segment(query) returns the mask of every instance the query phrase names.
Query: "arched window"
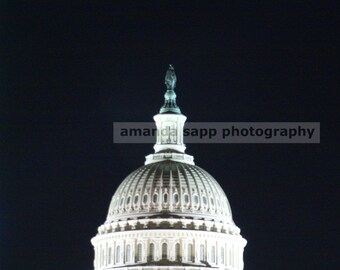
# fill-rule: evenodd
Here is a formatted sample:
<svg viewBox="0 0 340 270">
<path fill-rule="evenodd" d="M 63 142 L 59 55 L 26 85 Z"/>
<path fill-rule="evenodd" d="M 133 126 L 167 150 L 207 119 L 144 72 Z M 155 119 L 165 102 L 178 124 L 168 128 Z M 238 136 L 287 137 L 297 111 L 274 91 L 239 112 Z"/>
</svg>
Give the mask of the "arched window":
<svg viewBox="0 0 340 270">
<path fill-rule="evenodd" d="M 216 263 L 216 259 L 215 246 L 212 246 L 211 249 L 211 262 L 215 264 Z"/>
<path fill-rule="evenodd" d="M 157 203 L 158 196 L 156 195 L 158 194 L 154 194 L 153 197 L 153 203 Z"/>
<path fill-rule="evenodd" d="M 185 204 L 188 204 L 189 202 L 189 195 L 187 194 L 184 195 L 184 200 Z"/>
<path fill-rule="evenodd" d="M 225 252 L 224 247 L 221 247 L 221 251 L 220 260 L 221 264 L 225 264 Z"/>
<path fill-rule="evenodd" d="M 163 202 L 166 203 L 168 202 L 168 194 L 166 193 L 164 193 L 163 198 Z"/>
<path fill-rule="evenodd" d="M 214 200 L 211 196 L 210 201 L 212 206 L 215 206 Z"/>
<path fill-rule="evenodd" d="M 162 259 L 167 259 L 167 245 L 168 244 L 164 243 L 162 245 Z"/>
<path fill-rule="evenodd" d="M 176 243 L 175 248 L 175 259 L 176 261 L 180 261 L 180 244 L 178 243 Z"/>
<path fill-rule="evenodd" d="M 152 262 L 153 261 L 155 260 L 154 255 L 154 249 L 155 251 L 154 243 L 150 243 L 149 252 L 149 258 Z"/>
<path fill-rule="evenodd" d="M 131 246 L 128 244 L 126 247 L 126 257 L 125 258 L 126 262 L 131 262 Z"/>
<path fill-rule="evenodd" d="M 137 194 L 134 198 L 134 204 L 137 204 L 139 199 L 139 196 Z"/>
<path fill-rule="evenodd" d="M 197 205 L 199 201 L 198 197 L 199 196 L 195 194 L 194 197 L 194 204 Z"/>
<path fill-rule="evenodd" d="M 120 246 L 117 246 L 116 249 L 116 263 L 120 263 L 120 256 L 121 258 L 120 250 Z"/>
<path fill-rule="evenodd" d="M 146 193 L 143 197 L 143 203 L 146 204 L 148 200 L 148 196 Z"/>
<path fill-rule="evenodd" d="M 201 244 L 200 247 L 200 258 L 199 256 L 200 260 L 201 261 L 205 261 L 205 249 L 203 244 Z"/>
<path fill-rule="evenodd" d="M 203 200 L 203 204 L 206 205 L 207 205 L 207 199 L 204 195 L 202 198 Z"/>
<path fill-rule="evenodd" d="M 176 192 L 174 195 L 174 202 L 176 205 L 179 201 L 179 196 Z"/>
<path fill-rule="evenodd" d="M 136 258 L 137 262 L 143 261 L 142 260 L 142 245 L 140 242 L 137 246 L 137 254 Z"/>
<path fill-rule="evenodd" d="M 188 261 L 193 262 L 193 245 L 192 244 L 188 244 L 188 254 L 187 255 Z"/>
<path fill-rule="evenodd" d="M 126 204 L 129 205 L 131 201 L 131 198 L 130 195 L 127 199 L 127 200 Z"/>
</svg>

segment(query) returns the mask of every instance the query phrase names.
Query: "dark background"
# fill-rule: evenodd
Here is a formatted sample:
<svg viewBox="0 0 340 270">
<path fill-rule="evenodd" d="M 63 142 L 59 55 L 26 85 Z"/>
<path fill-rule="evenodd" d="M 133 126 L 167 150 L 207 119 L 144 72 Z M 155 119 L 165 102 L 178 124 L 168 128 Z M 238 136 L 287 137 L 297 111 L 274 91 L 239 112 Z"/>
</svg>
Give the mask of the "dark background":
<svg viewBox="0 0 340 270">
<path fill-rule="evenodd" d="M 112 144 L 112 121 L 151 121 L 163 103 L 165 71 L 170 63 L 175 66 L 177 77 L 177 101 L 182 111 L 191 122 L 312 121 L 321 123 L 321 144 L 204 144 L 187 144 L 187 153 L 195 156 L 196 164 L 211 173 L 223 187 L 230 201 L 235 221 L 248 241 L 244 254 L 245 269 L 339 269 L 338 184 L 339 178 L 337 149 L 339 145 L 339 134 L 336 129 L 339 119 L 338 81 L 339 19 L 340 7 L 336 2 L 286 1 L 242 2 L 234 3 L 187 1 L 130 2 L 104 1 L 71 1 L 67 4 L 56 1 L 0 1 L 1 62 L 0 66 L 1 134 L 0 269 L 54 269 L 59 270 L 92 269 L 93 252 L 90 240 L 105 219 L 111 197 L 119 184 L 130 172 L 144 163 L 144 156 L 153 152 L 152 144 Z"/>
</svg>

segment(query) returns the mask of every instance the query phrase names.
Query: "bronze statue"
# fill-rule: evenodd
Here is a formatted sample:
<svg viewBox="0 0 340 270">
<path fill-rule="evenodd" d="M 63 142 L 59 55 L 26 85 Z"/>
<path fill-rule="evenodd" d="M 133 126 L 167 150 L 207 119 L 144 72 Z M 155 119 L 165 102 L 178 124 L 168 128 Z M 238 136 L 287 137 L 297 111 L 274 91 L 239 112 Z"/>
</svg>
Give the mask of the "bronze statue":
<svg viewBox="0 0 340 270">
<path fill-rule="evenodd" d="M 169 68 L 166 73 L 165 79 L 165 83 L 167 90 L 174 90 L 175 88 L 177 79 L 176 76 L 173 66 L 170 63 Z"/>
</svg>

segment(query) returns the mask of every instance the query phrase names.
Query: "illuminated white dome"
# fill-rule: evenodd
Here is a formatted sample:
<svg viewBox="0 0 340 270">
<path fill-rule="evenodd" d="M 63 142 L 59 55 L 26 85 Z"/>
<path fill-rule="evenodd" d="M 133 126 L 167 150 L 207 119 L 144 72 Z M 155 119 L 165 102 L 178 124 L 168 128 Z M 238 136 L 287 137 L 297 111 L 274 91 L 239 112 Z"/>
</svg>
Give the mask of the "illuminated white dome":
<svg viewBox="0 0 340 270">
<path fill-rule="evenodd" d="M 226 196 L 219 184 L 209 173 L 197 166 L 169 160 L 165 160 L 140 167 L 129 175 L 121 184 L 112 198 L 106 223 L 122 220 L 130 220 L 148 217 L 160 214 L 190 218 L 210 220 L 232 224 L 232 216 L 230 206 Z"/>
<path fill-rule="evenodd" d="M 105 223 L 98 227 L 98 233 L 91 241 L 95 250 L 94 266 L 96 270 L 159 270 L 200 270 L 214 268 L 228 270 L 243 270 L 243 253 L 246 241 L 240 234 L 240 229 L 234 224 L 229 203 L 223 190 L 214 178 L 204 170 L 194 164 L 193 157 L 184 153 L 186 148 L 183 142 L 183 129 L 186 118 L 180 111 L 176 103 L 176 95 L 174 91 L 176 80 L 174 69 L 170 66 L 165 78 L 165 82 L 167 89 L 165 96 L 165 103 L 158 114 L 154 118 L 157 128 L 157 139 L 154 147 L 155 153 L 147 156 L 145 164 L 127 176 L 118 188 L 112 198 Z"/>
</svg>

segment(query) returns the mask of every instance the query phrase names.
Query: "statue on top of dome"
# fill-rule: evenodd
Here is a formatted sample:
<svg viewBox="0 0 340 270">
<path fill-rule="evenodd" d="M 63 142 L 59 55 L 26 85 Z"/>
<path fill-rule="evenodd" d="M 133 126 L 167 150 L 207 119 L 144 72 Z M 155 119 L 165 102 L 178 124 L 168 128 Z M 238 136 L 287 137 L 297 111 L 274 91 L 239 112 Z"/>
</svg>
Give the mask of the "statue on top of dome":
<svg viewBox="0 0 340 270">
<path fill-rule="evenodd" d="M 175 89 L 177 79 L 176 76 L 174 69 L 174 67 L 170 64 L 168 69 L 166 73 L 165 79 L 165 83 L 167 90 L 174 90 L 174 87 Z"/>
</svg>

